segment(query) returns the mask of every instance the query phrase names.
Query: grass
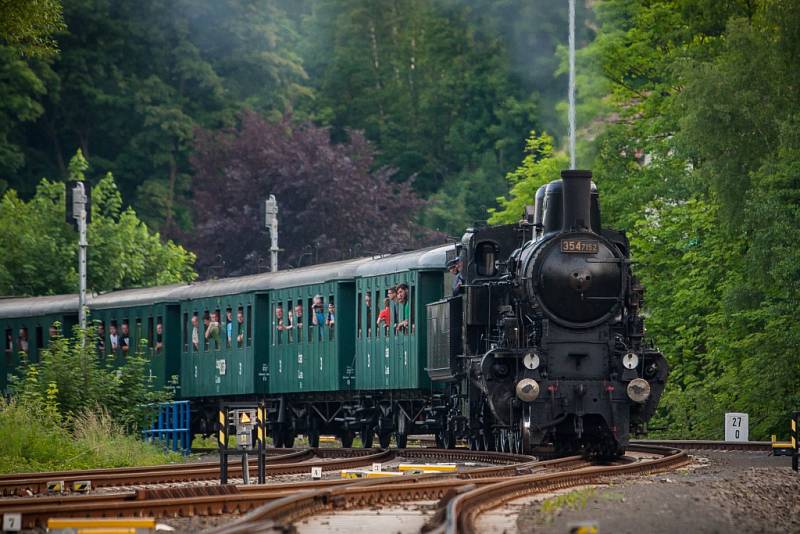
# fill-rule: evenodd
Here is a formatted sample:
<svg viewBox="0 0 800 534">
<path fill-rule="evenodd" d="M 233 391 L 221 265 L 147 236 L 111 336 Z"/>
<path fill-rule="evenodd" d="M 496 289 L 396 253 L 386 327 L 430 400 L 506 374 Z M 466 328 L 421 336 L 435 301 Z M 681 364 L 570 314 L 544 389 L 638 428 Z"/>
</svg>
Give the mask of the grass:
<svg viewBox="0 0 800 534">
<path fill-rule="evenodd" d="M 146 443 L 134 436 L 127 434 L 123 428 L 116 424 L 105 410 L 84 413 L 70 422 L 71 431 L 58 414 L 36 405 L 0 400 L 0 453 L 0 473 L 30 472 L 60 470 L 74 470 L 105 467 L 117 467 L 161 464 L 182 461 L 183 457 L 177 453 L 163 451 L 160 447 Z"/>
<path fill-rule="evenodd" d="M 585 508 L 590 499 L 594 497 L 595 493 L 595 488 L 587 488 L 559 495 L 545 500 L 541 503 L 540 512 L 547 523 L 552 522 L 555 516 L 563 510 L 581 510 Z"/>
</svg>

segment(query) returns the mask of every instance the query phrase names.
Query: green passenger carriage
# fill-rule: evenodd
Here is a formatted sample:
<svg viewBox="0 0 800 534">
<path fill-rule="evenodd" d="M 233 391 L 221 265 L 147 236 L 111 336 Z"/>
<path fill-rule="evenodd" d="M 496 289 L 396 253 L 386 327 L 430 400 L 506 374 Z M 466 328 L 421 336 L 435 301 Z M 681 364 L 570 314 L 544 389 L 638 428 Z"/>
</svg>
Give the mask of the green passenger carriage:
<svg viewBox="0 0 800 534">
<path fill-rule="evenodd" d="M 48 346 L 54 333 L 60 336 L 69 335 L 77 321 L 78 297 L 74 295 L 57 295 L 53 296 L 30 298 L 14 298 L 0 299 L 0 330 L 3 334 L 3 343 L 4 353 L 0 365 L 0 391 L 7 391 L 10 376 L 20 364 L 21 358 L 25 357 L 29 362 L 38 362 L 41 350 Z M 55 333 L 52 328 L 56 325 L 60 325 Z"/>
<path fill-rule="evenodd" d="M 134 352 L 143 352 L 149 363 L 148 373 L 154 388 L 174 387 L 176 398 L 192 400 L 193 432 L 211 433 L 215 428 L 216 412 L 220 401 L 264 401 L 270 418 L 268 427 L 276 445 L 292 446 L 297 433 L 306 434 L 314 446 L 322 433 L 336 434 L 347 447 L 359 433 L 365 446 L 371 446 L 375 434 L 384 447 L 393 433 L 402 446 L 408 434 L 435 431 L 438 423 L 432 403 L 432 387 L 425 369 L 427 336 L 426 305 L 441 298 L 446 289 L 445 261 L 455 247 L 445 246 L 394 255 L 355 259 L 291 270 L 188 284 L 109 292 L 89 298 L 90 318 L 103 340 L 96 340 L 98 352 L 118 363 Z M 0 386 L 6 391 L 8 375 L 20 364 L 16 333 L 25 327 L 30 335 L 28 357 L 34 361 L 47 343 L 50 324 L 59 321 L 66 335 L 77 321 L 78 302 L 75 295 L 0 300 L 0 327 L 8 336 Z M 386 325 L 375 324 L 388 288 L 402 284 L 408 285 L 408 304 L 391 311 Z M 127 332 L 129 350 L 112 349 L 112 329 L 120 338 Z M 407 329 L 396 329 L 396 323 L 408 320 Z"/>
</svg>

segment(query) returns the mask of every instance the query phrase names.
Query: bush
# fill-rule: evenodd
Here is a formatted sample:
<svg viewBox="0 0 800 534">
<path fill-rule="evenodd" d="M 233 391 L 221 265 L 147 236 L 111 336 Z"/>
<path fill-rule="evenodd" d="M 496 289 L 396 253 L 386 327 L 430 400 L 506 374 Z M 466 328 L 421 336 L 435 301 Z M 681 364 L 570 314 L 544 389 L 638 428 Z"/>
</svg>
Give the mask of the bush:
<svg viewBox="0 0 800 534">
<path fill-rule="evenodd" d="M 91 340 L 96 338 L 93 326 L 85 330 L 75 327 L 72 338 L 55 338 L 41 353 L 39 363 L 22 362 L 16 376 L 12 376 L 10 389 L 13 396 L 31 405 L 42 404 L 46 409 L 59 412 L 68 428 L 74 428 L 74 419 L 78 414 L 87 413 L 101 407 L 118 424 L 133 432 L 147 424 L 150 413 L 148 404 L 170 401 L 171 392 L 154 390 L 147 377 L 147 359 L 143 356 L 144 344 L 140 345 L 138 353 L 128 355 L 123 363 L 114 364 L 112 355 L 103 360 L 97 354 L 93 342 L 83 343 L 82 339 Z"/>
<path fill-rule="evenodd" d="M 158 447 L 144 442 L 126 433 L 124 427 L 114 421 L 105 409 L 99 408 L 78 413 L 72 420 L 74 430 L 70 431 L 63 424 L 63 418 L 41 399 L 32 401 L 14 399 L 7 401 L 0 399 L 0 434 L 3 438 L 0 442 L 0 472 L 4 473 L 144 465 L 152 465 L 180 461 L 182 457 L 178 453 L 164 452 Z"/>
<path fill-rule="evenodd" d="M 148 424 L 149 404 L 169 401 L 170 392 L 153 390 L 147 376 L 147 361 L 140 352 L 128 356 L 122 364 L 114 365 L 111 357 L 104 361 L 97 356 L 93 341 L 81 342 L 95 339 L 94 328 L 83 330 L 76 326 L 72 338 L 55 338 L 41 353 L 39 362 L 31 363 L 24 360 L 11 382 L 11 401 L 0 400 L 0 472 L 13 472 L 149 465 L 180 460 L 180 454 L 163 452 L 158 446 L 147 444 L 138 438 L 138 429 Z"/>
</svg>

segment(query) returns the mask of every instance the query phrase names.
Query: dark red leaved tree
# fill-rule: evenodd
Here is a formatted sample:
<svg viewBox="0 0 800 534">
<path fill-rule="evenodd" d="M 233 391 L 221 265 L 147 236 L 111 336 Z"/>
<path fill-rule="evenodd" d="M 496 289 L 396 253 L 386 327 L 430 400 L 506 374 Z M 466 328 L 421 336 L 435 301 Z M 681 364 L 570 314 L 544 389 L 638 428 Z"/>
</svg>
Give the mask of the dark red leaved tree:
<svg viewBox="0 0 800 534">
<path fill-rule="evenodd" d="M 243 112 L 237 128 L 221 131 L 197 130 L 191 163 L 194 169 L 193 196 L 194 230 L 183 239 L 198 254 L 198 268 L 202 277 L 244 274 L 267 270 L 269 238 L 264 226 L 263 204 L 269 194 L 275 195 L 279 204 L 280 268 L 422 246 L 438 239 L 414 223 L 414 215 L 423 203 L 413 192 L 409 182 L 399 183 L 391 180 L 393 171 L 385 168 L 372 171 L 374 150 L 360 132 L 351 132 L 348 144 L 331 144 L 328 130 L 308 123 L 295 124 L 288 115 L 276 122 L 269 121 L 253 112 Z"/>
</svg>

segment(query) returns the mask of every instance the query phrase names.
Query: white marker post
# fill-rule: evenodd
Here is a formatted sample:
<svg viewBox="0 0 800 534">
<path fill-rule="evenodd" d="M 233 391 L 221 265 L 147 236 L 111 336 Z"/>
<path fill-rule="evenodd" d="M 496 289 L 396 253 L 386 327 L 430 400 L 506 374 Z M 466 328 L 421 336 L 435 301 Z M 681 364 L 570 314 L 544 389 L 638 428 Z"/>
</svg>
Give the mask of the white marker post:
<svg viewBox="0 0 800 534">
<path fill-rule="evenodd" d="M 322 467 L 318 466 L 316 467 L 312 467 L 311 470 L 311 476 L 312 480 L 320 480 L 322 477 Z"/>
<path fill-rule="evenodd" d="M 2 528 L 3 532 L 17 532 L 21 531 L 22 527 L 21 520 L 21 513 L 5 513 L 3 516 Z"/>
<path fill-rule="evenodd" d="M 382 464 L 380 463 L 372 463 L 372 471 L 375 472 L 381 472 L 382 470 Z"/>
<path fill-rule="evenodd" d="M 747 413 L 725 413 L 725 441 L 730 442 L 743 442 L 749 440 L 749 417 Z"/>
</svg>

